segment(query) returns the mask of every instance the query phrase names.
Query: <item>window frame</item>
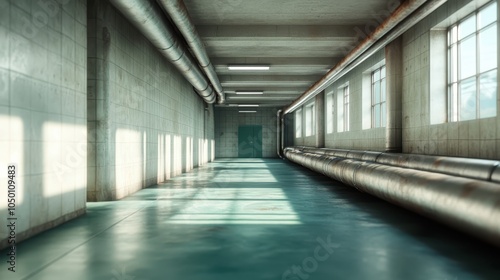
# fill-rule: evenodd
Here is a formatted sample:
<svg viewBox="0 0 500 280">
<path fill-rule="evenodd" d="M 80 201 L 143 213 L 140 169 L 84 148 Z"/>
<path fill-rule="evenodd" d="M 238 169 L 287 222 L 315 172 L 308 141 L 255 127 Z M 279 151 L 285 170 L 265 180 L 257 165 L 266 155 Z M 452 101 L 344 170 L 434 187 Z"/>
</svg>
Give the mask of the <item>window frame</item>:
<svg viewBox="0 0 500 280">
<path fill-rule="evenodd" d="M 498 5 L 496 1 L 491 1 L 467 15 L 447 28 L 447 40 L 446 44 L 447 50 L 447 88 L 448 122 L 455 122 L 481 119 L 483 118 L 496 117 L 498 113 L 498 109 L 495 102 L 495 111 L 494 115 L 490 115 L 482 116 L 481 111 L 481 78 L 489 74 L 495 73 L 495 81 L 497 76 L 498 66 L 497 60 L 495 63 L 495 67 L 487 70 L 481 71 L 481 32 L 482 32 L 495 25 L 497 30 L 495 37 L 498 33 L 498 11 L 494 21 L 484 26 L 480 27 L 480 13 L 492 5 Z M 462 43 L 474 37 L 475 41 L 474 47 L 475 49 L 475 69 L 474 74 L 466 77 L 461 77 L 461 70 Z M 463 119 L 461 107 L 463 107 L 462 99 L 462 83 L 474 80 L 475 84 L 475 90 L 473 94 L 475 95 L 475 116 L 471 118 Z M 473 16 L 475 20 L 474 25 L 474 31 L 460 39 L 459 34 L 459 29 L 462 24 L 472 18 Z M 496 37 L 496 48 L 498 53 L 498 37 Z M 497 87 L 498 83 L 497 80 L 494 87 Z M 493 99 L 497 101 L 497 96 Z"/>
<path fill-rule="evenodd" d="M 385 64 L 375 69 L 370 73 L 371 97 L 371 128 L 377 128 L 386 127 L 387 120 L 386 116 L 387 104 L 386 106 L 387 96 L 387 84 L 384 88 L 381 84 L 386 83 L 387 74 L 386 66 Z M 375 97 L 375 88 L 378 81 L 379 93 L 379 102 L 375 102 L 376 98 Z M 376 118 L 376 109 L 377 105 L 379 108 L 379 122 L 377 125 Z M 375 78 L 375 74 L 376 74 L 378 71 L 379 75 L 378 79 Z M 382 78 L 382 73 L 384 74 Z"/>
<path fill-rule="evenodd" d="M 302 136 L 302 108 L 301 108 L 297 110 L 296 109 L 295 116 L 295 138 L 301 138 Z"/>
<path fill-rule="evenodd" d="M 350 95 L 349 84 L 343 85 L 345 86 L 340 87 L 341 93 L 342 91 L 343 109 L 343 131 L 345 132 L 350 131 L 350 119 L 349 115 L 350 111 Z"/>
<path fill-rule="evenodd" d="M 314 102 L 305 106 L 305 137 L 309 137 L 315 135 L 316 120 L 315 115 L 315 104 Z"/>
<path fill-rule="evenodd" d="M 326 116 L 325 120 L 326 130 L 327 134 L 331 134 L 335 132 L 335 125 L 334 127 L 335 121 L 335 112 L 336 114 L 335 105 L 336 107 L 335 101 L 335 97 L 334 92 L 331 92 L 326 95 Z"/>
</svg>

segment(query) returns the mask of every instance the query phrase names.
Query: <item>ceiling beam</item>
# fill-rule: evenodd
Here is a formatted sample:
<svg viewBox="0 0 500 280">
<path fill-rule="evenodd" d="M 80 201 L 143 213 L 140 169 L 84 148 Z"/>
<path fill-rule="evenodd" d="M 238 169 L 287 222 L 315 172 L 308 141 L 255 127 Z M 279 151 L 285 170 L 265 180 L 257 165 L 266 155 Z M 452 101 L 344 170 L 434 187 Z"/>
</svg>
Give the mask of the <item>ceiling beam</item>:
<svg viewBox="0 0 500 280">
<path fill-rule="evenodd" d="M 219 75 L 220 80 L 223 82 L 236 81 L 234 82 L 242 81 L 240 82 L 253 81 L 306 81 L 317 80 L 322 76 L 314 75 L 267 75 L 263 74 L 257 75 L 252 75 L 247 75 Z"/>
<path fill-rule="evenodd" d="M 228 94 L 228 103 L 241 102 L 253 103 L 257 102 L 256 104 L 260 104 L 259 102 L 268 102 L 266 103 L 273 102 L 282 102 L 284 101 L 291 102 L 297 98 L 301 94 L 279 95 L 275 95 L 265 94 L 260 96 L 242 95 Z"/>
<path fill-rule="evenodd" d="M 242 40 L 249 39 L 264 40 L 268 39 L 275 40 L 290 40 L 303 38 L 326 40 L 324 39 L 337 40 L 349 40 L 356 38 L 358 30 L 362 30 L 363 26 L 349 25 L 312 25 L 308 26 L 300 25 L 276 25 L 272 26 L 264 25 L 214 25 L 210 26 L 197 26 L 198 34 L 205 40 Z"/>
<path fill-rule="evenodd" d="M 283 106 L 287 105 L 291 103 L 290 101 L 281 101 L 283 102 L 265 103 L 260 103 L 258 107 L 249 107 L 239 106 L 237 105 L 242 105 L 246 103 L 236 103 L 226 104 L 225 104 L 219 107 L 238 107 L 239 109 L 246 110 L 258 110 L 258 108 L 263 107 L 276 107 Z M 253 103 L 247 103 L 248 104 L 254 104 L 255 102 Z"/>
<path fill-rule="evenodd" d="M 269 90 L 261 89 L 264 91 L 264 95 L 299 95 L 303 93 L 307 88 L 308 87 L 274 87 L 271 89 L 267 89 Z M 246 88 L 231 87 L 227 87 L 229 88 L 225 88 L 225 93 L 228 94 L 236 94 L 236 91 L 244 91 L 245 89 Z"/>
<path fill-rule="evenodd" d="M 234 101 L 247 101 L 260 102 L 285 101 L 292 101 L 298 96 L 287 96 L 283 97 L 269 96 L 250 96 L 228 95 L 227 100 L 228 98 L 228 103 L 230 103 Z"/>
<path fill-rule="evenodd" d="M 216 57 L 211 59 L 212 63 L 215 67 L 226 67 L 230 64 L 269 64 L 272 66 L 278 65 L 283 66 L 299 66 L 306 65 L 322 67 L 338 63 L 337 62 L 344 57 L 338 56 L 340 57 L 283 57 L 261 58 L 257 57 L 253 58 L 245 57 L 228 57 L 218 58 Z"/>
<path fill-rule="evenodd" d="M 321 75 L 220 75 L 219 77 L 221 84 L 225 87 L 247 87 L 267 89 L 274 87 L 300 87 L 309 86 L 315 81 L 321 77 Z"/>
<path fill-rule="evenodd" d="M 198 32 L 202 38 L 211 57 L 230 57 L 243 55 L 249 57 L 342 57 L 357 44 L 359 34 L 360 26 L 350 25 L 330 25 L 308 26 L 281 26 L 243 25 L 219 26 L 198 26 Z"/>
<path fill-rule="evenodd" d="M 278 46 L 269 47 L 247 46 L 219 47 L 212 47 L 208 46 L 207 49 L 210 57 L 218 57 L 225 58 L 243 55 L 249 58 L 267 58 L 288 57 L 292 58 L 301 57 L 339 57 L 344 55 L 353 48 L 354 44 L 343 44 L 335 46 L 316 48 L 304 46 L 300 47 L 296 47 L 287 45 L 282 47 Z"/>
<path fill-rule="evenodd" d="M 244 87 L 250 89 L 267 89 L 275 87 L 280 87 L 289 86 L 298 87 L 311 86 L 315 81 L 221 81 L 221 83 L 224 88 L 229 87 Z"/>
<path fill-rule="evenodd" d="M 211 60 L 216 70 L 217 74 L 222 75 L 249 75 L 263 74 L 263 72 L 255 71 L 232 71 L 228 69 L 228 65 L 243 64 L 265 64 L 270 66 L 269 70 L 264 73 L 268 75 L 323 75 L 337 63 L 341 60 L 341 57 L 318 57 L 320 58 L 312 57 L 311 58 L 303 57 L 291 58 L 293 57 L 279 58 L 274 57 L 264 58 L 260 57 L 250 58 L 229 57 L 227 58 L 216 58 Z"/>
</svg>

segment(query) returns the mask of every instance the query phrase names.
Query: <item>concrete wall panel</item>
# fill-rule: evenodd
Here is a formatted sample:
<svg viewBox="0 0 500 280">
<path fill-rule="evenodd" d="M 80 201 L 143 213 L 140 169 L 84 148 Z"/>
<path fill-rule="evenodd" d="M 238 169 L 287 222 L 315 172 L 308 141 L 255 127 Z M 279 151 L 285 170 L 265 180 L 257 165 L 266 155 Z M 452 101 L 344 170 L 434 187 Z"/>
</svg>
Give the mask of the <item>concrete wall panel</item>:
<svg viewBox="0 0 500 280">
<path fill-rule="evenodd" d="M 370 128 L 370 123 L 366 116 L 365 102 L 370 101 L 370 93 L 364 90 L 363 77 L 369 69 L 385 58 L 388 62 L 399 64 L 398 59 L 402 59 L 402 70 L 392 76 L 397 78 L 402 85 L 402 94 L 397 96 L 402 100 L 390 100 L 402 103 L 402 109 L 396 114 L 391 114 L 392 122 L 401 122 L 402 136 L 396 142 L 402 141 L 402 152 L 408 153 L 495 159 L 500 158 L 500 115 L 497 109 L 497 116 L 483 119 L 455 122 L 449 122 L 446 117 L 447 97 L 446 81 L 441 80 L 448 74 L 441 71 L 446 71 L 446 58 L 443 58 L 443 51 L 446 47 L 446 39 L 438 43 L 436 38 L 447 38 L 440 33 L 445 32 L 447 27 L 490 1 L 484 0 L 459 0 L 447 2 L 423 20 L 415 25 L 402 36 L 402 55 L 395 53 L 402 58 L 386 57 L 383 51 L 377 53 L 341 78 L 325 90 L 325 99 L 332 92 L 337 95 L 338 88 L 348 82 L 350 87 L 350 132 L 337 132 L 338 111 L 334 117 L 335 132 L 326 134 L 325 146 L 329 148 L 352 149 L 383 151 L 387 148 L 383 144 L 387 141 L 386 128 Z M 313 137 L 295 138 L 295 145 L 315 146 Z M 497 107 L 500 108 L 500 95 L 497 94 Z M 388 56 L 395 52 L 389 51 Z M 340 106 L 333 106 L 338 110 Z M 333 99 L 338 102 L 338 98 Z"/>
<path fill-rule="evenodd" d="M 452 23 L 479 7 L 488 1 L 449 1 L 428 17 L 416 25 L 403 36 L 403 77 L 403 153 L 411 153 L 492 159 L 500 158 L 499 132 L 500 118 L 497 110 L 497 117 L 466 121 L 454 122 L 446 122 L 446 118 L 441 118 L 441 123 L 435 121 L 432 117 L 431 109 L 436 107 L 435 101 L 446 100 L 446 88 L 437 91 L 434 87 L 431 92 L 432 79 L 437 78 L 433 73 L 436 64 L 442 64 L 442 59 L 431 55 L 432 51 L 440 46 L 433 45 L 435 36 L 431 30 L 435 27 Z M 497 98 L 500 102 L 500 96 L 497 92 Z M 445 103 L 441 108 L 447 108 Z"/>
<path fill-rule="evenodd" d="M 217 158 L 238 157 L 238 129 L 239 125 L 262 125 L 262 157 L 269 158 L 277 157 L 276 140 L 277 142 L 277 126 L 276 121 L 278 108 L 257 108 L 258 113 L 239 113 L 237 108 L 231 108 L 215 107 L 215 154 Z"/>
<path fill-rule="evenodd" d="M 87 41 L 86 32 L 87 26 L 86 11 L 87 0 L 58 1 L 56 5 L 48 7 L 44 6 L 45 1 L 32 1 L 28 0 L 12 1 L 1 0 L 0 5 L 0 131 L 0 178 L 3 187 L 7 181 L 7 165 L 16 164 L 15 185 L 16 193 L 13 217 L 7 205 L 7 187 L 2 188 L 0 204 L 0 219 L 7 222 L 7 216 L 16 218 L 16 236 L 17 242 L 85 213 L 87 175 L 87 101 L 86 97 L 87 83 Z M 0 230 L 0 248 L 7 246 L 8 228 L 4 225 Z"/>
<path fill-rule="evenodd" d="M 206 105 L 180 73 L 157 51 L 141 33 L 128 22 L 126 18 L 107 1 L 91 0 L 89 4 L 89 30 L 88 34 L 89 46 L 89 88 L 88 103 L 89 121 L 89 169 L 88 178 L 89 182 L 88 195 L 90 201 L 96 201 L 120 199 L 138 190 L 164 181 L 211 160 L 213 143 L 213 108 Z"/>
<path fill-rule="evenodd" d="M 384 51 L 381 51 L 376 54 L 361 64 L 352 71 L 334 83 L 325 90 L 325 100 L 332 91 L 335 96 L 335 110 L 339 107 L 337 103 L 338 88 L 349 82 L 350 98 L 350 131 L 338 132 L 337 125 L 338 112 L 335 112 L 334 120 L 335 124 L 333 133 L 327 133 L 326 127 L 324 128 L 325 134 L 325 147 L 330 148 L 355 149 L 362 149 L 380 151 L 385 151 L 385 128 L 363 129 L 362 123 L 363 119 L 362 112 L 362 103 L 363 73 L 368 69 L 381 61 L 385 58 Z M 305 137 L 304 132 L 301 138 L 295 138 L 295 145 L 300 145 L 315 146 L 317 141 L 315 136 Z M 324 126 L 328 125 L 326 121 L 322 121 Z M 326 113 L 327 109 L 321 110 Z M 318 110 L 318 105 L 315 109 Z M 306 124 L 303 121 L 303 126 Z M 302 110 L 304 113 L 304 106 Z"/>
</svg>

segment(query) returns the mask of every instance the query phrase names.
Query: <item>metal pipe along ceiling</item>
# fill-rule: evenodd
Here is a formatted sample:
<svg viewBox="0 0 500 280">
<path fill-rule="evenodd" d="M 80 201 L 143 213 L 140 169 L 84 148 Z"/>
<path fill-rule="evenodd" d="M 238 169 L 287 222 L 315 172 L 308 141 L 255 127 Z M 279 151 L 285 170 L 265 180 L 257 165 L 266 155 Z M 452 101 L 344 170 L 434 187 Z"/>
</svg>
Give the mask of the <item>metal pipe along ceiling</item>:
<svg viewBox="0 0 500 280">
<path fill-rule="evenodd" d="M 163 7 L 177 27 L 182 34 L 209 80 L 217 93 L 218 97 L 218 103 L 224 103 L 225 98 L 222 86 L 216 73 L 213 65 L 212 65 L 207 53 L 204 45 L 196 30 L 196 28 L 182 0 L 156 0 Z"/>
<path fill-rule="evenodd" d="M 427 157 L 424 161 L 416 155 L 407 155 L 401 154 L 402 158 L 383 153 L 374 152 L 287 147 L 284 152 L 285 157 L 291 161 L 363 191 L 456 228 L 494 244 L 500 247 L 500 188 L 498 183 L 500 168 L 497 161 L 465 160 L 461 164 L 457 159 L 442 157 Z M 446 163 L 433 173 L 431 166 L 438 166 L 442 163 Z M 407 167 L 416 166 L 429 171 L 417 170 Z M 467 175 L 461 172 L 470 168 Z"/>
<path fill-rule="evenodd" d="M 376 30 L 369 35 L 357 46 L 350 52 L 326 74 L 298 98 L 283 110 L 284 115 L 290 113 L 297 109 L 309 100 L 369 57 L 406 31 L 419 21 L 446 2 L 448 0 L 407 0 L 402 3 Z"/>
<path fill-rule="evenodd" d="M 165 16 L 158 5 L 150 0 L 110 0 L 113 5 L 137 28 L 141 31 L 144 36 L 169 60 L 192 85 L 200 96 L 208 103 L 215 103 L 216 96 L 212 88 L 187 50 L 183 48 L 181 43 L 170 24 L 166 21 Z"/>
</svg>

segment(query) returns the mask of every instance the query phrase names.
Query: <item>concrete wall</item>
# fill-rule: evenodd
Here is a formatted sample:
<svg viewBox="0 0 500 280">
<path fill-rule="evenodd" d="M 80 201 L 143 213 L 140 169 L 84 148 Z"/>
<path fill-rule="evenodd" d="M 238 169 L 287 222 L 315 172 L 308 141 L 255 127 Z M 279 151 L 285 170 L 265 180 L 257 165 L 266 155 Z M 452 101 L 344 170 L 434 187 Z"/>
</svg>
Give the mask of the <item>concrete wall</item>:
<svg viewBox="0 0 500 280">
<path fill-rule="evenodd" d="M 399 139 L 404 153 L 410 153 L 496 159 L 500 158 L 500 115 L 498 111 L 496 117 L 468 121 L 448 122 L 446 116 L 447 88 L 434 85 L 438 83 L 446 83 L 446 52 L 437 55 L 445 46 L 446 42 L 436 42 L 434 29 L 442 30 L 487 2 L 486 0 L 459 0 L 447 2 L 437 10 L 409 30 L 400 39 L 402 52 L 398 51 L 392 46 L 391 50 L 380 51 L 330 86 L 325 91 L 325 105 L 328 94 L 332 92 L 336 93 L 339 86 L 349 82 L 351 98 L 350 115 L 350 132 L 337 132 L 337 114 L 334 118 L 334 133 L 325 133 L 325 147 L 338 148 L 383 151 L 387 148 L 386 143 L 395 139 L 389 139 L 388 128 L 367 129 L 363 101 L 370 98 L 363 89 L 363 72 L 383 59 L 394 64 L 392 68 L 397 70 L 397 60 L 402 59 L 402 71 L 392 71 L 397 73 L 391 73 L 388 66 L 388 77 L 401 84 L 402 93 L 394 95 L 396 99 L 391 99 L 390 85 L 388 83 L 388 101 L 401 102 L 401 110 L 396 109 L 389 115 L 393 121 L 402 120 Z M 314 146 L 313 137 L 295 138 L 294 145 L 305 145 Z M 500 96 L 497 92 L 497 108 L 500 108 Z M 403 57 L 391 57 L 395 55 Z M 329 124 L 325 120 L 325 126 Z"/>
<path fill-rule="evenodd" d="M 432 79 L 436 77 L 431 71 L 442 62 L 435 56 L 431 56 L 431 52 L 437 47 L 431 41 L 431 29 L 451 16 L 450 22 L 455 20 L 453 14 L 465 7 L 462 13 L 465 15 L 487 1 L 470 1 L 461 0 L 457 1 L 449 1 L 430 16 L 415 26 L 402 37 L 404 46 L 403 53 L 404 58 L 403 63 L 404 74 L 403 83 L 403 151 L 407 153 L 415 153 L 496 159 L 500 158 L 500 114 L 497 110 L 497 117 L 476 120 L 455 122 L 446 122 L 431 124 L 431 118 L 437 109 L 432 112 L 431 107 L 435 98 L 441 96 L 446 96 L 446 89 L 430 90 Z M 497 91 L 497 108 L 499 108 L 500 96 Z M 445 110 L 445 105 L 443 105 L 441 111 Z"/>
<path fill-rule="evenodd" d="M 295 145 L 302 146 L 316 146 L 316 136 L 314 135 L 306 136 L 305 125 L 306 127 L 305 107 L 307 106 L 302 106 L 301 108 L 294 112 L 294 119 L 295 125 L 294 127 L 297 132 L 297 122 L 300 122 L 300 127 L 302 127 L 301 137 L 296 137 L 296 134 L 294 134 L 294 140 Z M 315 101 L 310 101 L 305 105 L 309 105 L 313 103 Z M 315 108 L 317 109 L 317 105 Z"/>
<path fill-rule="evenodd" d="M 88 195 L 90 201 L 95 201 L 119 199 L 145 187 L 156 184 L 211 160 L 213 156 L 213 110 L 211 106 L 206 106 L 202 99 L 193 91 L 192 87 L 177 71 L 108 1 L 89 0 L 88 20 L 89 24 L 89 64 L 88 124 L 89 128 Z"/>
<path fill-rule="evenodd" d="M 320 94 L 316 95 L 313 101 L 307 102 L 305 106 L 302 106 L 302 110 L 296 114 L 301 114 L 301 122 L 302 132 L 301 137 L 294 137 L 297 135 L 293 134 L 295 145 L 302 146 L 325 147 L 325 126 L 324 119 L 325 109 L 326 104 L 324 102 L 325 95 L 323 91 Z M 314 103 L 315 124 L 314 131 L 312 135 L 306 136 L 306 112 L 305 107 Z M 291 114 L 294 118 L 294 125 L 296 120 L 295 114 Z"/>
<path fill-rule="evenodd" d="M 262 144 L 263 148 L 262 155 L 264 157 L 277 157 L 277 108 L 258 108 L 256 113 L 239 113 L 238 111 L 243 109 L 233 108 L 215 107 L 215 158 L 238 157 L 238 129 L 239 125 L 262 125 Z"/>
<path fill-rule="evenodd" d="M 363 149 L 381 151 L 385 150 L 385 128 L 363 129 L 362 98 L 363 73 L 368 69 L 385 58 L 384 51 L 380 51 L 369 59 L 362 63 L 352 71 L 334 83 L 325 90 L 324 96 L 323 119 L 327 111 L 327 99 L 330 94 L 334 93 L 335 109 L 337 111 L 337 97 L 338 88 L 349 82 L 350 98 L 350 131 L 338 132 L 337 121 L 337 112 L 335 114 L 333 130 L 333 133 L 327 133 L 326 125 L 331 125 L 326 122 L 326 119 L 324 123 L 325 147 L 330 148 Z M 305 106 L 302 106 L 302 126 L 303 130 L 302 137 L 295 139 L 295 145 L 317 146 L 317 140 L 316 136 L 305 137 Z M 317 105 L 316 110 L 320 109 Z"/>
<path fill-rule="evenodd" d="M 16 201 L 15 210 L 17 242 L 73 218 L 85 212 L 86 192 L 86 148 L 87 143 L 86 116 L 87 52 L 86 29 L 86 0 L 63 1 L 53 6 L 45 6 L 43 1 L 20 0 L 12 1 L 0 0 L 0 131 L 0 179 L 1 183 L 0 220 L 6 223 L 10 213 L 7 209 L 7 165 L 16 164 Z M 0 228 L 0 248 L 5 248 L 8 234 L 6 225 Z"/>
</svg>

